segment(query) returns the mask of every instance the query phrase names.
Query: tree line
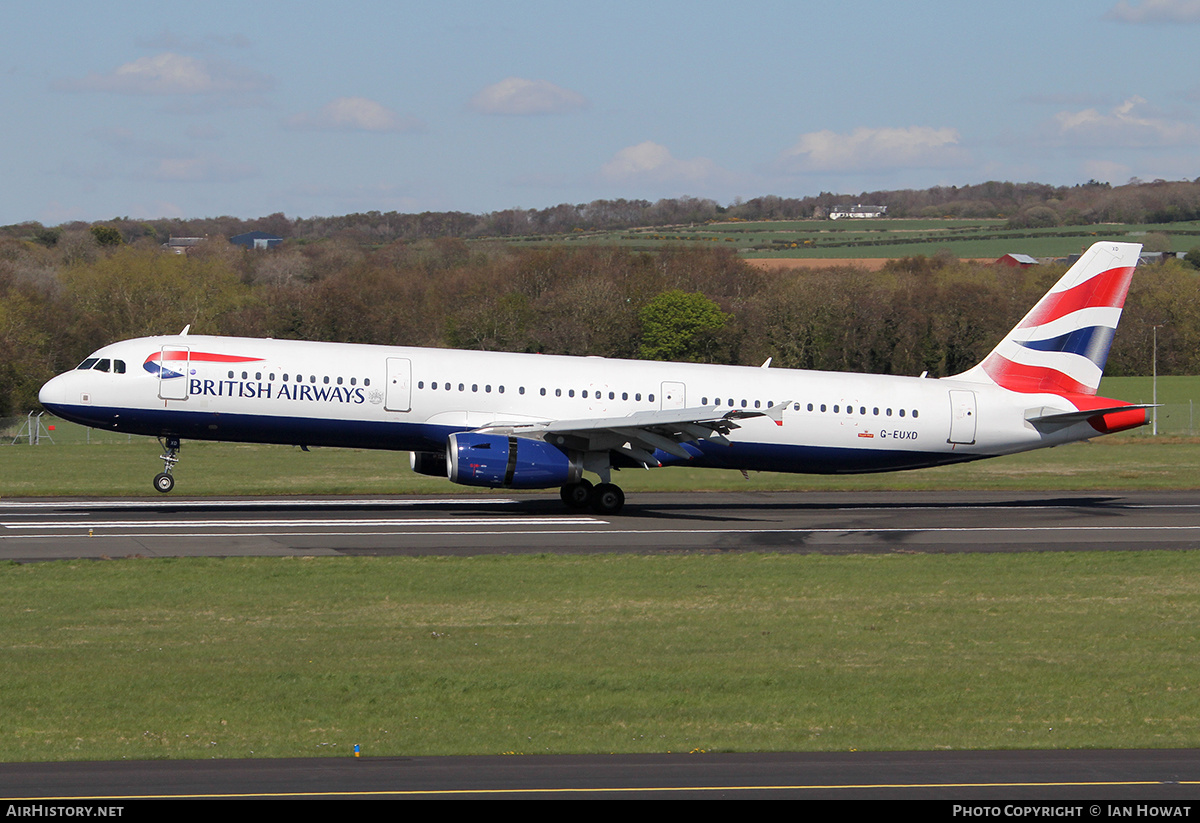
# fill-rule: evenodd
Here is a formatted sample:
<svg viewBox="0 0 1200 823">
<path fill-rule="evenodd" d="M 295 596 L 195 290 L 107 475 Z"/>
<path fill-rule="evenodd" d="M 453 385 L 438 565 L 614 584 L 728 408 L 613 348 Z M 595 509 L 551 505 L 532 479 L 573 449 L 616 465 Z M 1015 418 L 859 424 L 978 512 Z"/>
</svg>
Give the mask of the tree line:
<svg viewBox="0 0 1200 823">
<path fill-rule="evenodd" d="M 848 266 L 818 270 L 762 271 L 723 249 L 681 247 L 651 253 L 606 247 L 519 249 L 452 238 L 392 243 L 372 250 L 344 239 L 253 252 L 214 237 L 178 256 L 150 242 L 106 246 L 95 239 L 48 246 L 23 240 L 0 241 L 0 416 L 35 409 L 39 385 L 106 343 L 133 337 L 177 333 L 187 324 L 196 333 L 760 365 L 770 356 L 777 367 L 943 376 L 963 371 L 982 358 L 1062 273 L 1062 267 L 1042 266 L 1023 270 L 959 261 L 949 256 L 898 258 L 876 273 Z M 1137 273 L 1109 360 L 1109 374 L 1148 374 L 1151 360 L 1151 324 L 1159 324 L 1158 367 L 1162 374 L 1200 374 L 1200 309 L 1195 268 L 1173 261 Z"/>
<path fill-rule="evenodd" d="M 606 231 L 729 220 L 793 220 L 825 217 L 833 208 L 862 203 L 887 206 L 889 217 L 1006 218 L 1011 228 L 1022 228 L 1103 223 L 1165 223 L 1200 219 L 1200 179 L 1190 181 L 1134 181 L 1119 187 L 1093 181 L 1071 187 L 994 181 L 968 186 L 939 186 L 923 190 L 900 190 L 837 194 L 826 192 L 801 198 L 763 196 L 722 205 L 708 198 L 682 197 L 656 200 L 596 200 L 582 204 L 563 204 L 541 209 L 507 209 L 478 215 L 462 212 L 399 213 L 374 211 L 340 216 L 293 218 L 277 213 L 249 220 L 227 216 L 198 219 L 134 219 L 119 217 L 96 224 L 74 222 L 48 227 L 34 221 L 0 227 L 0 238 L 28 240 L 47 247 L 76 247 L 89 231 L 102 226 L 128 245 L 140 241 L 164 243 L 171 237 L 230 237 L 256 229 L 298 242 L 342 239 L 373 246 L 420 239 L 508 237 L 560 234 L 581 231 Z"/>
</svg>

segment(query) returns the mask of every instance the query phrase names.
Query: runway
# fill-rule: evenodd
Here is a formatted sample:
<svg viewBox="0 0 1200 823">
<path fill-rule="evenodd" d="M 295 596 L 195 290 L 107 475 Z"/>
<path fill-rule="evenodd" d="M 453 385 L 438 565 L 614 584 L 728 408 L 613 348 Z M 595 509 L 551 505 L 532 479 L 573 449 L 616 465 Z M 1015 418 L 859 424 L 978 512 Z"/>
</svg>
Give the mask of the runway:
<svg viewBox="0 0 1200 823">
<path fill-rule="evenodd" d="M 496 553 L 739 552 L 827 553 L 1078 551 L 1200 548 L 1200 491 L 1154 492 L 1020 493 L 1015 492 L 655 494 L 634 495 L 621 516 L 602 516 L 567 509 L 558 500 L 540 496 L 475 496 L 356 498 L 299 498 L 90 500 L 0 500 L 0 559 L 22 562 L 84 558 L 218 556 L 465 555 Z"/>
<path fill-rule="evenodd" d="M 1157 801 L 1154 816 L 1186 816 L 1200 791 L 1200 750 L 1148 750 L 1138 751 L 871 752 L 539 756 L 341 758 L 0 764 L 0 797 L 20 810 L 22 798 L 50 805 L 89 797 L 108 806 L 145 799 L 186 798 L 597 799 L 864 799 L 940 800 L 946 817 L 952 817 L 952 804 L 995 800 L 1022 801 L 1018 812 L 1004 814 L 988 805 L 986 816 L 1061 816 L 1100 818 L 1135 815 L 1113 811 L 1115 800 Z M 1065 807 L 1079 811 L 1056 815 L 1044 809 Z"/>
</svg>

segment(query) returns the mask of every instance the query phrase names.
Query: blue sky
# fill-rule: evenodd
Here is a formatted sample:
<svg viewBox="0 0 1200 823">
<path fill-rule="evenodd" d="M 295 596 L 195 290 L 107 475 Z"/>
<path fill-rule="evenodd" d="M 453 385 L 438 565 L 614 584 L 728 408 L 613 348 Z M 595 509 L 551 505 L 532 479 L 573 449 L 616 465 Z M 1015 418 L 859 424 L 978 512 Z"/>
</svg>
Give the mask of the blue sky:
<svg viewBox="0 0 1200 823">
<path fill-rule="evenodd" d="M 1073 184 L 1089 180 L 1194 179 L 1200 167 L 1200 0 L 1006 0 L 1002 2 L 674 2 L 355 2 L 66 2 L 7 4 L 0 36 L 0 225 L 35 219 L 47 224 L 115 217 L 314 216 L 373 210 L 481 212 L 615 198 L 710 197 L 724 204 L 769 193 L 784 196 L 975 183 L 993 179 Z"/>
</svg>

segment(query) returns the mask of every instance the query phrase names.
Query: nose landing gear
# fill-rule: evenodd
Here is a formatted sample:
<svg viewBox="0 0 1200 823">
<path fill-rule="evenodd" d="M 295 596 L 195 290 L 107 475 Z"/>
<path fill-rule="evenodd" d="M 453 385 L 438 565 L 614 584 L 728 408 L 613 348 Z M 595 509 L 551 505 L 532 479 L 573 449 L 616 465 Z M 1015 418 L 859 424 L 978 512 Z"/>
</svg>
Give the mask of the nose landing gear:
<svg viewBox="0 0 1200 823">
<path fill-rule="evenodd" d="M 153 483 L 155 489 L 161 493 L 169 493 L 173 488 L 175 482 L 172 473 L 174 466 L 179 460 L 178 454 L 181 447 L 180 438 L 173 436 L 169 436 L 165 438 L 159 438 L 159 442 L 163 445 L 164 453 L 160 457 L 164 462 L 164 470 L 155 476 Z"/>
</svg>

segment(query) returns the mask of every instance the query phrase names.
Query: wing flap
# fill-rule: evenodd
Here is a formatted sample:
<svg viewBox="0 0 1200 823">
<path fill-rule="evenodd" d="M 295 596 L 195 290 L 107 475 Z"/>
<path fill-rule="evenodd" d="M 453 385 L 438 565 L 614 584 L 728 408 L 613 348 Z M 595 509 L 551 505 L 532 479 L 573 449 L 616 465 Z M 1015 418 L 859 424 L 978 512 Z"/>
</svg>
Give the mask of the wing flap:
<svg viewBox="0 0 1200 823">
<path fill-rule="evenodd" d="M 654 454 L 657 450 L 686 461 L 694 456 L 681 444 L 705 440 L 721 445 L 732 445 L 726 435 L 740 427 L 737 421 L 757 417 L 767 417 L 782 426 L 782 414 L 787 401 L 759 410 L 737 409 L 723 411 L 717 406 L 635 412 L 621 417 L 604 417 L 516 424 L 512 425 L 500 423 L 483 427 L 479 431 L 540 439 L 559 445 L 584 451 L 615 451 L 645 465 L 661 465 Z"/>
</svg>

